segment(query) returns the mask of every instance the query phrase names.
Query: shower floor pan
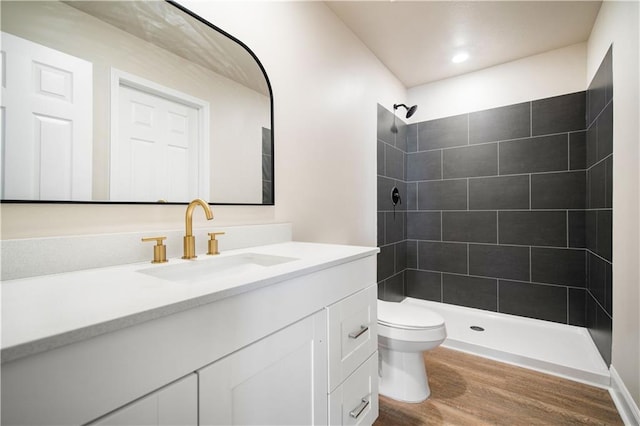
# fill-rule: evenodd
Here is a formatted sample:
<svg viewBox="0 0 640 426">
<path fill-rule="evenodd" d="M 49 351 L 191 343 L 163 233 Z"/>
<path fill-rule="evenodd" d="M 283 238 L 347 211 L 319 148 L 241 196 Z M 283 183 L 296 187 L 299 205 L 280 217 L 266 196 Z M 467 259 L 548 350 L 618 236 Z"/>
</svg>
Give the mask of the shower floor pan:
<svg viewBox="0 0 640 426">
<path fill-rule="evenodd" d="M 566 378 L 572 380 L 603 388 L 610 387 L 610 373 L 586 328 L 504 314 L 411 298 L 406 298 L 404 303 L 426 307 L 440 314 L 445 320 L 448 336 L 442 346 L 519 366 Z"/>
</svg>

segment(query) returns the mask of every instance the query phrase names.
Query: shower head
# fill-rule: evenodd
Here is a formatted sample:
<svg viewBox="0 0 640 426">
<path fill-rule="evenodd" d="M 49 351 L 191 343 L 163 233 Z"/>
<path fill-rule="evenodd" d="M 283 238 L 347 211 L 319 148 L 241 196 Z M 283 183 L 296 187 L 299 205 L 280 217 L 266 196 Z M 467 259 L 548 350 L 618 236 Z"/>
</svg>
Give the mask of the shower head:
<svg viewBox="0 0 640 426">
<path fill-rule="evenodd" d="M 418 106 L 416 105 L 409 107 L 404 104 L 394 104 L 394 111 L 400 107 L 405 107 L 403 108 L 407 109 L 406 117 L 404 118 L 410 118 L 416 111 Z"/>
</svg>

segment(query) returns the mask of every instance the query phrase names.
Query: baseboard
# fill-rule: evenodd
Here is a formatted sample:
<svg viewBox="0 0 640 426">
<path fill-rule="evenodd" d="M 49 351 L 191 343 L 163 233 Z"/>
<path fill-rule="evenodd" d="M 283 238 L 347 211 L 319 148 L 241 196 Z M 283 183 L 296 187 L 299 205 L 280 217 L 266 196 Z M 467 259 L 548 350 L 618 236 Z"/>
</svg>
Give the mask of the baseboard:
<svg viewBox="0 0 640 426">
<path fill-rule="evenodd" d="M 636 404 L 622 380 L 613 366 L 610 367 L 611 381 L 611 386 L 609 392 L 620 415 L 625 425 L 630 426 L 636 426 L 640 425 L 640 408 Z"/>
</svg>

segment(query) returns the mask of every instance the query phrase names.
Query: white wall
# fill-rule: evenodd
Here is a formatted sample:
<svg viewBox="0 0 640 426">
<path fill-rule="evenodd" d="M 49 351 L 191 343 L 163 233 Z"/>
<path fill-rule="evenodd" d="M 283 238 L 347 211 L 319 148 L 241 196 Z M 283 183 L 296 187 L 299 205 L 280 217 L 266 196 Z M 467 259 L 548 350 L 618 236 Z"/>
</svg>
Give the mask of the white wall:
<svg viewBox="0 0 640 426">
<path fill-rule="evenodd" d="M 586 75 L 585 71 L 586 57 L 586 42 L 570 46 L 536 55 L 455 77 L 411 88 L 408 92 L 409 104 L 418 104 L 418 110 L 409 122 L 419 122 L 502 106 L 585 90 Z"/>
<path fill-rule="evenodd" d="M 322 2 L 202 2 L 185 0 L 181 2 L 213 23 L 247 43 L 260 59 L 269 75 L 274 91 L 275 113 L 274 135 L 275 141 L 276 220 L 293 222 L 294 238 L 300 240 L 376 245 L 376 104 L 380 102 L 391 108 L 393 103 L 405 100 L 405 88 Z"/>
<path fill-rule="evenodd" d="M 261 203 L 263 198 L 262 189 L 262 128 L 271 128 L 270 117 L 270 104 L 269 97 L 247 88 L 239 89 L 243 86 L 229 80 L 225 91 L 221 88 L 220 92 L 227 96 L 221 96 L 225 101 L 221 108 L 213 112 L 211 124 L 212 140 L 210 155 L 210 173 L 211 177 L 210 200 L 222 203 L 233 203 L 244 202 Z M 238 159 L 241 161 L 229 161 L 229 159 Z"/>
<path fill-rule="evenodd" d="M 376 103 L 382 103 L 390 109 L 393 103 L 405 101 L 406 91 L 401 84 L 322 2 L 210 2 L 182 1 L 185 5 L 246 43 L 261 60 L 272 82 L 275 107 L 275 207 L 215 206 L 213 226 L 281 221 L 292 221 L 294 238 L 298 240 L 376 245 Z M 99 233 L 184 227 L 184 206 L 10 205 L 0 206 L 2 218 L 2 238 Z"/>
<path fill-rule="evenodd" d="M 609 46 L 613 43 L 613 138 L 614 142 L 613 213 L 613 334 L 612 365 L 620 376 L 636 404 L 640 406 L 640 231 L 639 223 L 640 213 L 640 131 L 639 127 L 640 115 L 640 76 L 639 57 L 640 53 L 639 34 L 640 7 L 638 2 L 604 1 L 588 42 L 587 81 L 593 78 Z"/>
</svg>

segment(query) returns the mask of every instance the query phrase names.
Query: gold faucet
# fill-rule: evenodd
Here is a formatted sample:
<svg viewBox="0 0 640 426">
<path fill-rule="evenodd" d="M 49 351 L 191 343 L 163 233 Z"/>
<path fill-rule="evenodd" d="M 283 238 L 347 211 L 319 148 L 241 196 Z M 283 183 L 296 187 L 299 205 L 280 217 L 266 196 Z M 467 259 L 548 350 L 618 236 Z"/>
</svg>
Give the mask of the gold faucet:
<svg viewBox="0 0 640 426">
<path fill-rule="evenodd" d="M 186 234 L 184 237 L 184 254 L 182 259 L 193 259 L 197 257 L 195 254 L 195 237 L 193 236 L 192 225 L 192 218 L 194 209 L 199 205 L 204 209 L 207 220 L 213 220 L 213 214 L 208 204 L 203 200 L 198 198 L 191 201 L 187 208 L 185 221 L 186 223 Z"/>
</svg>

